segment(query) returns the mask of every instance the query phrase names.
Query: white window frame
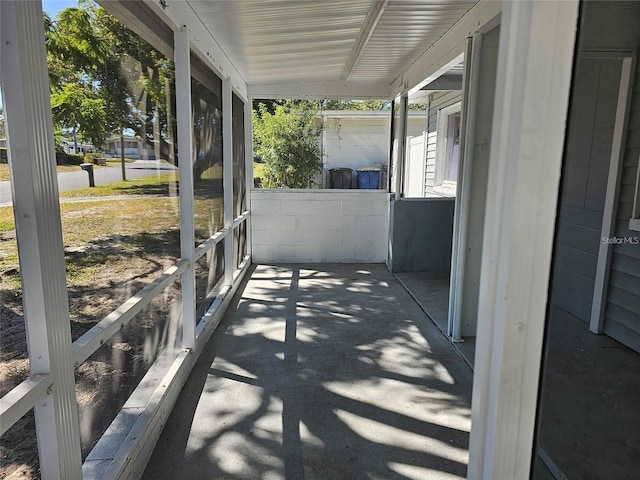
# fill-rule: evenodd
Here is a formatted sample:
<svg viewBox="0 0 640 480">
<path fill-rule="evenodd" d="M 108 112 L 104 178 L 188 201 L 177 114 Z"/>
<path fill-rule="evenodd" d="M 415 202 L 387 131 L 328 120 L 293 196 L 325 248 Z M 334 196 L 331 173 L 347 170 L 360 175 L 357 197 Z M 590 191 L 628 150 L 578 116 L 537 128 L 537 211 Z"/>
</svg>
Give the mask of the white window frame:
<svg viewBox="0 0 640 480">
<path fill-rule="evenodd" d="M 445 165 L 448 148 L 447 147 L 447 142 L 449 131 L 448 120 L 451 115 L 461 112 L 461 102 L 456 103 L 438 110 L 437 121 L 436 152 L 434 187 L 434 191 L 449 196 L 455 196 L 457 188 L 457 181 L 445 180 L 443 178 L 445 169 Z"/>
</svg>

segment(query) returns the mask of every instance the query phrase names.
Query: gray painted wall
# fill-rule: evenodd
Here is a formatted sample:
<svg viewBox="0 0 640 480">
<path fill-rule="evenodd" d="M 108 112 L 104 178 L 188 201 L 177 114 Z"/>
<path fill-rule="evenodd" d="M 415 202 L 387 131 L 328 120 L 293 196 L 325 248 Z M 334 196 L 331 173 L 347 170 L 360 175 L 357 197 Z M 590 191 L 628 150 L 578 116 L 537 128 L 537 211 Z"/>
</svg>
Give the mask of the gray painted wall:
<svg viewBox="0 0 640 480">
<path fill-rule="evenodd" d="M 390 268 L 392 272 L 414 271 L 438 273 L 450 273 L 454 207 L 455 200 L 451 198 L 427 198 L 419 199 L 393 201 L 390 206 L 391 238 L 392 251 Z"/>
<path fill-rule="evenodd" d="M 604 332 L 626 345 L 640 352 L 640 244 L 621 244 L 614 247 L 605 315 Z M 626 139 L 616 211 L 615 237 L 640 237 L 640 232 L 630 231 L 627 226 L 632 213 L 632 206 L 640 152 L 640 61 L 636 58 L 635 80 L 632 89 L 626 135 Z M 615 47 L 629 47 L 636 52 L 640 45 L 640 2 L 616 2 L 615 9 L 608 4 L 587 5 L 585 24 L 585 31 L 596 32 L 594 36 L 613 43 Z M 606 21 L 607 28 L 603 28 L 602 21 Z"/>
<path fill-rule="evenodd" d="M 563 174 L 560 215 L 553 283 L 554 303 L 585 321 L 589 320 L 594 285 L 595 265 L 599 246 L 604 198 L 611 146 L 611 119 L 615 112 L 615 100 L 619 79 L 619 68 L 613 60 L 598 61 L 581 59 L 575 77 L 567 143 L 567 153 Z M 604 332 L 640 352 L 640 245 L 622 244 L 613 248 L 605 312 Z M 623 49 L 637 53 L 640 42 L 640 2 L 584 2 L 579 52 Z M 628 230 L 640 153 L 640 62 L 636 61 L 635 81 L 632 89 L 618 190 L 618 200 L 615 206 L 615 237 L 640 237 L 640 233 Z"/>
<path fill-rule="evenodd" d="M 582 58 L 578 62 L 573 84 L 573 92 L 567 136 L 567 149 L 564 160 L 553 284 L 553 300 L 556 305 L 585 322 L 590 320 L 599 247 L 616 112 L 622 61 L 617 59 Z"/>
</svg>

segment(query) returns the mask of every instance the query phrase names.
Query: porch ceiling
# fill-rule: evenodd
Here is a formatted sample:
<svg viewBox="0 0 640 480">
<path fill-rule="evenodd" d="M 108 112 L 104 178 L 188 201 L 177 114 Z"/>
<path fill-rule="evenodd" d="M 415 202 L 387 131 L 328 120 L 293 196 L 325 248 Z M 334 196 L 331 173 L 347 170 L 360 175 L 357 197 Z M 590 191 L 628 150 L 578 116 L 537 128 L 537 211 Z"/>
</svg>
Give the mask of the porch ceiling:
<svg viewBox="0 0 640 480">
<path fill-rule="evenodd" d="M 249 86 L 300 83 L 316 84 L 329 81 L 334 85 L 348 85 L 364 87 L 388 87 L 471 8 L 478 2 L 471 0 L 241 0 L 230 1 L 186 0 L 189 15 L 200 22 L 199 28 L 206 31 L 223 51 Z"/>
</svg>

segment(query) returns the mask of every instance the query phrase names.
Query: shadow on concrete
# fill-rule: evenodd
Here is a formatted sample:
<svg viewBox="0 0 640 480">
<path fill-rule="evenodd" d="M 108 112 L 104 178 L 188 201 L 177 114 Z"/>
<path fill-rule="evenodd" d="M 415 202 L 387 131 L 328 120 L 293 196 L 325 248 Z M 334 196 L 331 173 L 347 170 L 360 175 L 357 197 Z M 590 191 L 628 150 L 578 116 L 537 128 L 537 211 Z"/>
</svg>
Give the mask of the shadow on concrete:
<svg viewBox="0 0 640 480">
<path fill-rule="evenodd" d="M 324 265 L 258 266 L 230 306 L 226 316 L 199 359 L 164 430 L 145 474 L 145 479 L 204 478 L 227 479 L 413 479 L 464 478 L 466 474 L 468 436 L 470 422 L 471 373 L 468 367 L 398 282 L 382 265 Z"/>
</svg>

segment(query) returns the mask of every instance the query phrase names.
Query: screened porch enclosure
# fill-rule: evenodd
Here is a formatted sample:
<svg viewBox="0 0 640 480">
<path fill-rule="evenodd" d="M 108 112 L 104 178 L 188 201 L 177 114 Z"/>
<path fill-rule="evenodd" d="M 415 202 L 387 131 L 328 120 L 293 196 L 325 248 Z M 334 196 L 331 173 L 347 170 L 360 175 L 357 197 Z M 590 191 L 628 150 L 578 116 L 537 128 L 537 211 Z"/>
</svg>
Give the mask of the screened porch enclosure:
<svg viewBox="0 0 640 480">
<path fill-rule="evenodd" d="M 12 319 L 24 318 L 21 372 L 3 393 L 0 414 L 3 442 L 29 431 L 39 456 L 32 475 L 44 478 L 157 478 L 153 470 L 172 458 L 159 447 L 171 440 L 166 425 L 182 421 L 175 405 L 204 408 L 201 426 L 225 437 L 211 452 L 200 448 L 204 467 L 232 477 L 270 471 L 284 479 L 365 473 L 383 478 L 414 478 L 433 473 L 460 478 L 527 478 L 531 464 L 545 307 L 554 225 L 557 190 L 577 16 L 577 2 L 429 1 L 425 0 L 173 2 L 103 0 L 97 3 L 121 25 L 119 31 L 136 53 L 118 51 L 115 60 L 130 128 L 155 156 L 144 164 L 122 161 L 122 172 L 149 169 L 143 181 L 131 178 L 122 185 L 75 193 L 60 192 L 51 112 L 61 91 L 51 84 L 41 2 L 1 1 L 1 90 L 8 145 L 12 204 L 1 206 L 15 268 L 9 271 Z M 477 336 L 473 385 L 468 367 L 390 272 L 405 245 L 393 235 L 416 223 L 415 204 L 404 195 L 419 183 L 406 163 L 412 147 L 408 122 L 411 96 L 459 65 L 467 57 L 461 111 L 448 111 L 441 178 L 444 190 L 457 193 L 436 206 L 444 212 L 436 229 L 446 229 L 463 204 L 464 159 L 474 144 L 464 135 L 473 115 L 486 120 L 479 97 L 491 105 L 491 163 L 486 174 L 486 200 L 464 202 L 485 212 L 483 225 L 473 231 L 485 239 L 477 252 Z M 393 105 L 389 149 L 389 188 L 366 192 L 264 191 L 253 188 L 252 99 L 392 99 Z M 456 251 L 456 228 L 452 235 L 433 235 L 429 243 L 442 268 Z M 495 53 L 492 78 L 483 77 L 483 57 L 476 52 L 483 43 Z M 234 414 L 247 416 L 247 424 L 224 432 L 217 420 Z M 264 458 L 246 454 L 238 442 L 242 436 L 264 448 Z M 179 437 L 195 452 L 208 434 L 193 438 L 183 428 Z M 481 95 L 489 85 L 507 93 L 510 101 Z M 183 397 L 203 380 L 208 388 L 201 396 Z M 522 71 L 535 71 L 539 82 L 522 82 Z M 244 397 L 246 410 L 225 411 Z M 286 443 L 283 463 L 272 452 Z M 84 83 L 89 90 L 103 85 L 98 79 Z M 538 221 L 520 221 L 524 209 Z M 95 10 L 105 26 L 112 20 Z M 209 400 L 217 413 L 205 415 Z M 387 403 L 400 390 L 397 406 Z M 500 40 L 489 35 L 500 25 Z M 327 361 L 315 364 L 315 353 Z"/>
</svg>

